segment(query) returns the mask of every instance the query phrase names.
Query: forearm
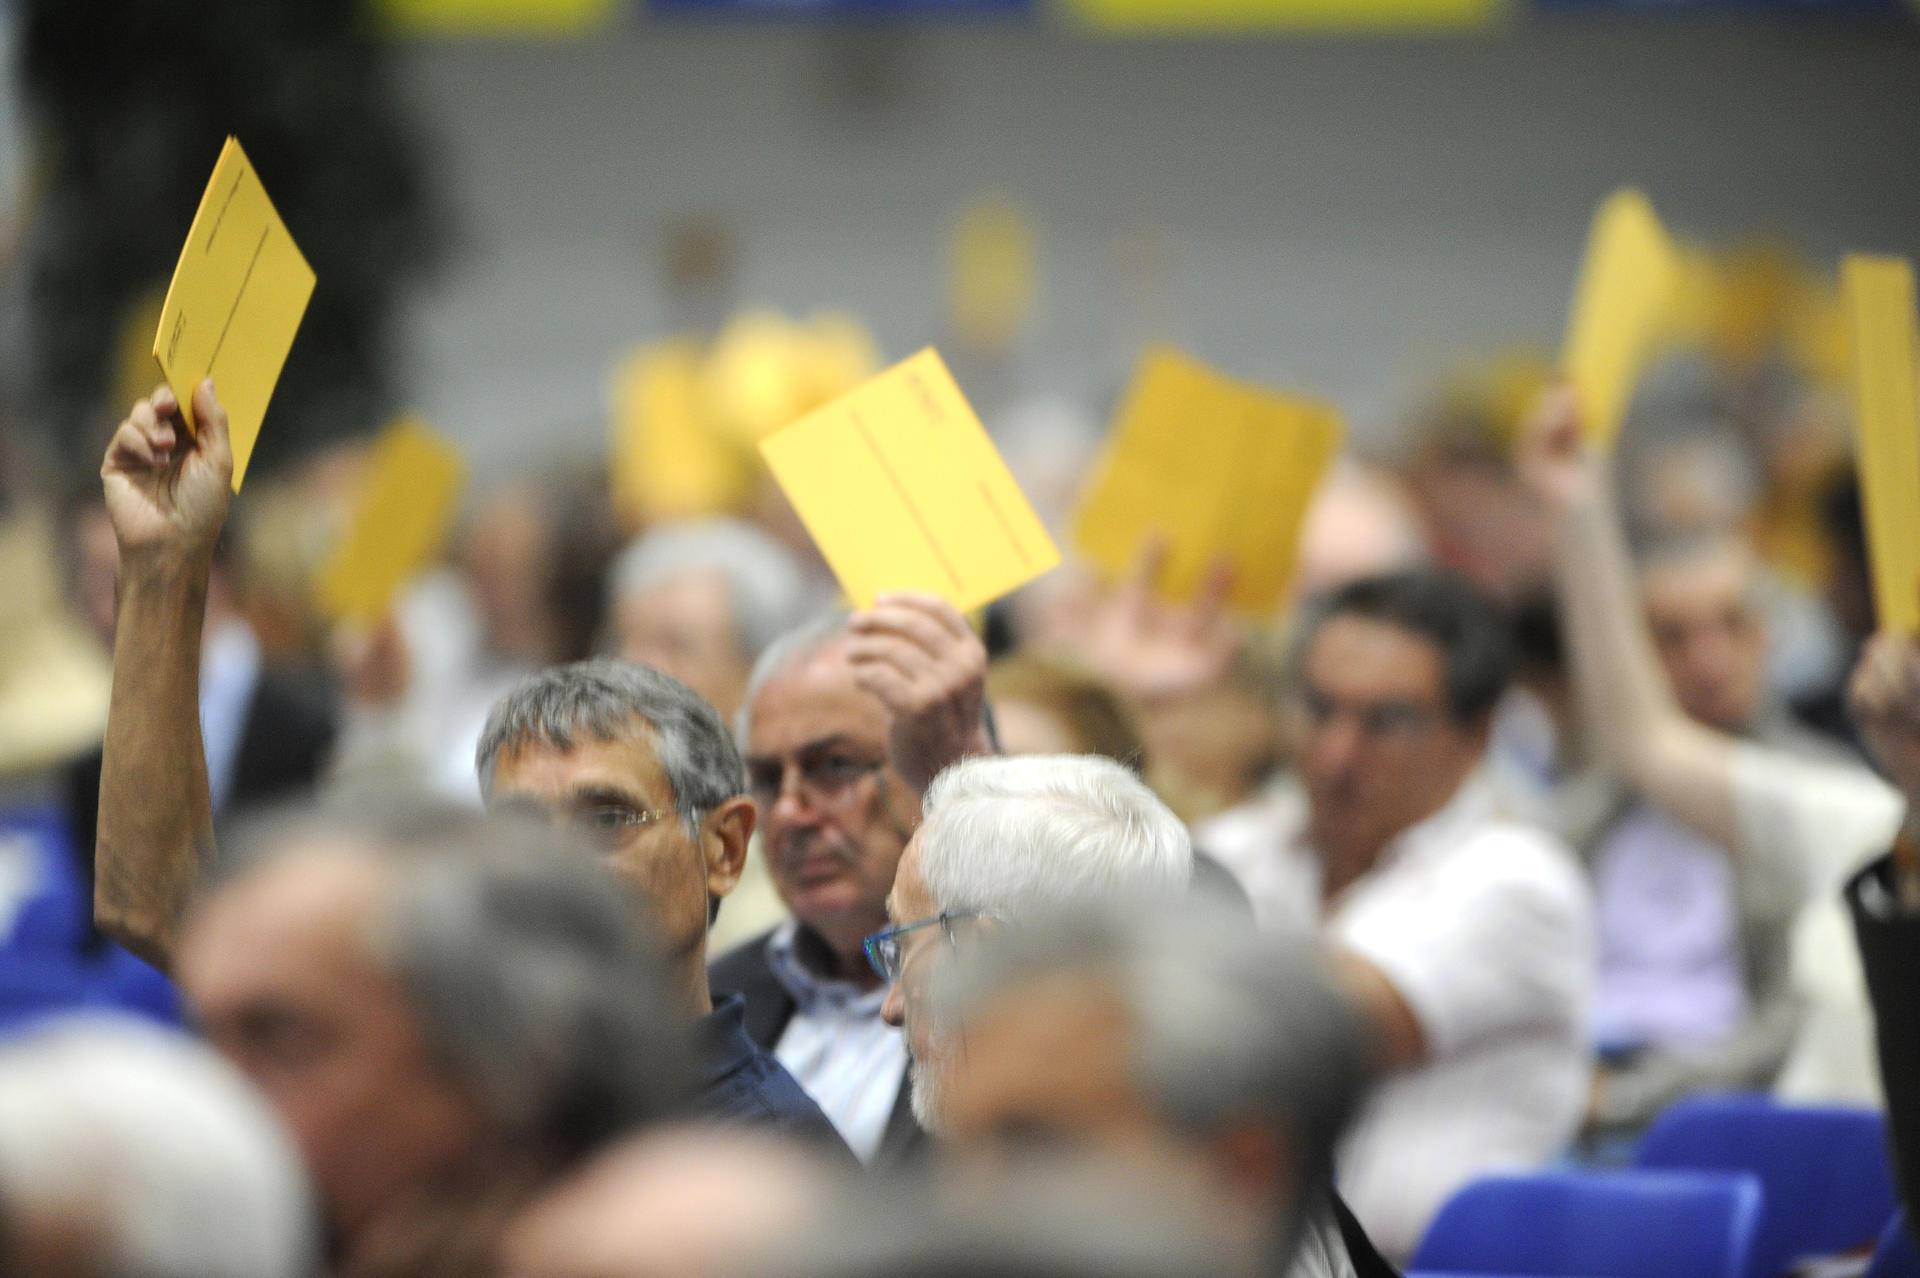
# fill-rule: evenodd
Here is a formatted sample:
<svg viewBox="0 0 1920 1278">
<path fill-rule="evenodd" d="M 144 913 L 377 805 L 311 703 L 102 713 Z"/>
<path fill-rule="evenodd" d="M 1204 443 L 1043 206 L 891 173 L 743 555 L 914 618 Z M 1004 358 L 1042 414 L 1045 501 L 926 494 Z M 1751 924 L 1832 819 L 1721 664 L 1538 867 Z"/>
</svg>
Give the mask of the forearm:
<svg viewBox="0 0 1920 1278">
<path fill-rule="evenodd" d="M 1569 658 L 1584 721 L 1595 756 L 1644 795 L 1721 847 L 1739 846 L 1738 819 L 1733 797 L 1731 741 L 1689 719 L 1674 699 L 1646 629 L 1623 532 L 1610 499 L 1597 495 L 1564 505 L 1556 513 L 1554 559 Z"/>
<path fill-rule="evenodd" d="M 201 634 L 208 586 L 205 562 L 173 559 L 122 567 L 115 641 L 112 695 L 104 751 L 96 850 L 95 919 L 104 932 L 163 969 L 168 968 L 180 923 L 213 851 L 211 800 L 200 729 L 198 697 Z"/>
</svg>

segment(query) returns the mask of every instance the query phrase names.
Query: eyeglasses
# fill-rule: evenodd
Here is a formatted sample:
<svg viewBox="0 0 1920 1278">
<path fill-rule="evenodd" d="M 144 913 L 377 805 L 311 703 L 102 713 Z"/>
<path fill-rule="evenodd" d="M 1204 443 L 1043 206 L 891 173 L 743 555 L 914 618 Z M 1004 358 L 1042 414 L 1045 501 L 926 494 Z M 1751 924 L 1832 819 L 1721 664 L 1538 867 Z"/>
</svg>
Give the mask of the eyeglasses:
<svg viewBox="0 0 1920 1278">
<path fill-rule="evenodd" d="M 955 943 L 952 923 L 986 917 L 986 911 L 972 909 L 968 910 L 947 911 L 915 921 L 890 927 L 866 937 L 863 943 L 864 952 L 874 972 L 884 980 L 890 982 L 897 980 L 903 967 L 903 949 L 900 938 L 909 933 L 935 925 L 941 926 L 949 944 Z"/>
<path fill-rule="evenodd" d="M 1438 722 L 1441 714 L 1433 708 L 1401 700 L 1390 700 L 1371 704 L 1342 702 L 1308 687 L 1299 696 L 1310 726 L 1315 729 L 1326 728 L 1344 714 L 1353 716 L 1362 735 L 1371 739 L 1412 738 Z"/>
<path fill-rule="evenodd" d="M 666 819 L 672 813 L 659 809 L 638 809 L 624 804 L 603 802 L 580 806 L 570 811 L 569 818 L 577 829 L 604 847 L 616 850 L 636 830 Z"/>
<path fill-rule="evenodd" d="M 855 786 L 867 777 L 878 775 L 885 766 L 886 759 L 861 759 L 832 748 L 802 751 L 792 759 L 792 765 L 798 775 L 798 790 L 810 807 L 829 806 L 845 799 Z M 784 789 L 789 761 L 779 758 L 764 757 L 747 759 L 748 794 L 764 811 L 776 804 Z"/>
</svg>

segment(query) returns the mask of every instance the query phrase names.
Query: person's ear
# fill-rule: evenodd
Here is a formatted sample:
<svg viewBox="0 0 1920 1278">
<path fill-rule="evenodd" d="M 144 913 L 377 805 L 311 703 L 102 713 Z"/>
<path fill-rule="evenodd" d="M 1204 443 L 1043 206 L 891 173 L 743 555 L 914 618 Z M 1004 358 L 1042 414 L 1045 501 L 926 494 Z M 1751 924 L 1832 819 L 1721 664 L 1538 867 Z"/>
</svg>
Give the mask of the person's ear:
<svg viewBox="0 0 1920 1278">
<path fill-rule="evenodd" d="M 756 810 L 752 800 L 744 796 L 737 796 L 723 802 L 708 813 L 702 822 L 701 850 L 706 869 L 707 889 L 710 896 L 720 898 L 731 892 L 741 878 L 756 820 Z"/>
</svg>

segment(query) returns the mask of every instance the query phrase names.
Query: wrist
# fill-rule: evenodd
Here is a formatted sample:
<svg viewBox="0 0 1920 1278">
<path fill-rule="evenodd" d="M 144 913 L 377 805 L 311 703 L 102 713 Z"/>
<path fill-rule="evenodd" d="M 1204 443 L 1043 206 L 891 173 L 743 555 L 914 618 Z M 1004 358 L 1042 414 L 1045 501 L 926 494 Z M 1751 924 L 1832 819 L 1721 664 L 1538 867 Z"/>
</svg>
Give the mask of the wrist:
<svg viewBox="0 0 1920 1278">
<path fill-rule="evenodd" d="M 212 567 L 211 547 L 199 553 L 171 548 L 156 548 L 122 555 L 116 579 L 117 601 L 120 609 L 177 605 L 197 618 L 204 609 Z"/>
</svg>

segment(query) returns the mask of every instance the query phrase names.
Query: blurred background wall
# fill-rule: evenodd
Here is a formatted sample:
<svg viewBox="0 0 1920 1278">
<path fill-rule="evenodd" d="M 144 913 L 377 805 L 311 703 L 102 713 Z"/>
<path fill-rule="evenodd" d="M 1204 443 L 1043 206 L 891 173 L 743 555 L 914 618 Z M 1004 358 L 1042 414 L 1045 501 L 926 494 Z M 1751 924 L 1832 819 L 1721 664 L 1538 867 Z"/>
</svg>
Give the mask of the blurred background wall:
<svg viewBox="0 0 1920 1278">
<path fill-rule="evenodd" d="M 1039 255 L 1038 309 L 1005 390 L 1065 394 L 1100 413 L 1144 340 L 1165 335 L 1233 371 L 1335 396 L 1364 437 L 1388 433 L 1425 378 L 1462 351 L 1519 339 L 1556 346 L 1587 222 L 1598 199 L 1619 182 L 1643 183 L 1676 232 L 1716 241 L 1776 231 L 1823 269 L 1846 247 L 1920 253 L 1920 31 L 1900 21 L 1665 15 L 1608 18 L 1545 14 L 1495 33 L 1228 39 L 1119 39 L 1006 20 L 880 26 L 660 21 L 565 41 L 429 40 L 401 46 L 400 84 L 421 110 L 461 223 L 445 271 L 410 309 L 404 380 L 419 407 L 471 445 L 483 466 L 568 440 L 595 447 L 603 432 L 606 370 L 616 353 L 677 323 L 665 287 L 670 227 L 708 217 L 730 231 L 736 298 L 799 311 L 843 305 L 868 318 L 889 358 L 942 338 L 950 228 L 971 198 L 998 189 L 1031 210 Z M 990 411 L 997 390 L 961 375 Z"/>
</svg>

